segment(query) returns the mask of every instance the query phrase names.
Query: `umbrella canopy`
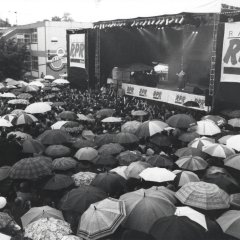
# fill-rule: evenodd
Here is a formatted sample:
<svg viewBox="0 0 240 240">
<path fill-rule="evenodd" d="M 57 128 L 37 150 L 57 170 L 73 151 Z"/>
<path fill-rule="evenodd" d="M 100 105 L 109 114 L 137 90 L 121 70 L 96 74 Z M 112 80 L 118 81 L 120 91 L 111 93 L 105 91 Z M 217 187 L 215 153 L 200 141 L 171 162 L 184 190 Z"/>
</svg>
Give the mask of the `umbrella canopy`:
<svg viewBox="0 0 240 240">
<path fill-rule="evenodd" d="M 210 136 L 216 135 L 217 134 L 221 132 L 221 130 L 213 121 L 209 120 L 202 120 L 197 122 L 196 132 L 201 135 Z"/>
<path fill-rule="evenodd" d="M 62 144 L 68 142 L 70 140 L 70 136 L 64 131 L 60 130 L 55 130 L 56 129 L 52 130 L 47 130 L 43 133 L 40 135 L 39 135 L 37 139 L 41 141 L 43 144 L 50 145 Z"/>
<path fill-rule="evenodd" d="M 39 157 L 34 157 L 26 158 L 22 159 L 13 165 L 9 173 L 10 178 L 17 179 L 35 179 L 42 176 L 51 175 L 52 171 L 52 162 L 51 158 L 46 157 L 42 156 L 37 156 Z"/>
<path fill-rule="evenodd" d="M 232 126 L 233 127 L 240 127 L 240 118 L 234 118 L 229 120 L 228 119 L 228 124 Z"/>
<path fill-rule="evenodd" d="M 122 177 L 127 180 L 128 178 L 126 175 L 125 171 L 127 168 L 127 166 L 121 166 L 114 168 L 109 171 L 112 172 L 116 173 Z"/>
<path fill-rule="evenodd" d="M 234 193 L 236 194 L 231 194 L 230 197 L 230 205 L 233 206 L 233 207 L 238 209 L 239 211 L 240 207 L 240 193 Z"/>
<path fill-rule="evenodd" d="M 180 141 L 188 143 L 199 137 L 199 134 L 195 132 L 184 132 L 180 134 L 178 138 Z"/>
<path fill-rule="evenodd" d="M 9 223 L 13 221 L 12 217 L 10 216 L 9 215 L 9 214 L 4 212 L 0 212 L 0 229 L 2 229 L 6 227 Z"/>
<path fill-rule="evenodd" d="M 54 158 L 65 157 L 70 155 L 71 151 L 71 149 L 63 145 L 50 145 L 52 146 L 48 146 L 45 150 L 45 153 L 46 155 Z"/>
<path fill-rule="evenodd" d="M 174 170 L 173 173 L 177 175 L 176 176 L 175 180 L 177 184 L 178 187 L 181 187 L 187 183 L 192 182 L 199 182 L 200 180 L 198 176 L 194 173 L 190 171 Z"/>
<path fill-rule="evenodd" d="M 148 112 L 141 110 L 136 110 L 138 111 L 134 111 L 130 114 L 132 114 L 132 116 L 137 116 L 142 117 L 140 116 L 145 116 L 149 113 Z"/>
<path fill-rule="evenodd" d="M 32 98 L 33 96 L 31 94 L 27 93 L 22 93 L 18 95 L 17 98 L 20 99 L 27 99 L 27 100 Z"/>
<path fill-rule="evenodd" d="M 8 104 L 17 105 L 19 104 L 22 105 L 20 104 L 24 105 L 28 105 L 29 103 L 29 101 L 24 99 L 11 99 L 13 100 L 9 100 L 8 103 Z"/>
<path fill-rule="evenodd" d="M 133 178 L 140 179 L 140 178 L 139 174 L 145 169 L 151 167 L 150 163 L 139 161 L 131 163 L 127 168 L 126 167 L 125 173 L 128 179 L 129 178 Z"/>
<path fill-rule="evenodd" d="M 240 154 L 235 154 L 228 157 L 229 158 L 224 159 L 224 165 L 235 169 L 240 170 Z"/>
<path fill-rule="evenodd" d="M 124 220 L 126 218 L 126 214 L 125 205 L 124 201 L 120 201 L 112 198 L 106 198 L 106 199 L 91 205 L 81 217 L 79 224 L 77 235 L 86 239 L 93 240 L 105 237 L 114 233 L 118 227 Z"/>
<path fill-rule="evenodd" d="M 17 86 L 20 87 L 20 88 L 28 85 L 28 83 L 22 80 L 19 80 Z"/>
<path fill-rule="evenodd" d="M 227 140 L 233 136 L 235 135 L 226 135 L 218 139 L 218 142 L 222 144 L 227 144 Z"/>
<path fill-rule="evenodd" d="M 164 122 L 157 120 L 150 120 L 152 121 L 147 121 L 141 124 L 136 131 L 135 134 L 140 138 L 152 136 L 157 133 L 159 133 L 163 131 L 165 127 L 166 128 L 169 125 Z"/>
<path fill-rule="evenodd" d="M 146 160 L 147 162 L 148 163 L 154 167 L 167 168 L 172 167 L 173 165 L 173 160 L 169 157 L 165 155 L 155 155 L 151 156 Z"/>
<path fill-rule="evenodd" d="M 120 123 L 122 121 L 121 118 L 115 117 L 106 117 L 108 118 L 103 118 L 105 119 L 101 120 L 101 122 L 106 123 Z"/>
<path fill-rule="evenodd" d="M 74 157 L 78 159 L 79 160 L 84 161 L 88 161 L 92 162 L 94 159 L 98 157 L 98 151 L 91 147 L 85 147 L 80 149 L 75 153 Z"/>
<path fill-rule="evenodd" d="M 178 114 L 174 115 L 168 118 L 166 122 L 169 126 L 176 128 L 188 128 L 192 126 L 196 125 L 196 121 L 192 116 L 185 114 Z"/>
<path fill-rule="evenodd" d="M 64 236 L 61 240 L 81 240 L 83 239 L 79 237 L 74 235 L 68 235 Z"/>
<path fill-rule="evenodd" d="M 44 87 L 44 84 L 39 81 L 33 81 L 29 83 L 28 86 L 36 86 L 42 88 Z"/>
<path fill-rule="evenodd" d="M 196 156 L 184 156 L 180 158 L 175 162 L 180 168 L 192 171 L 196 171 L 206 169 L 208 165 L 208 164 L 203 158 Z"/>
<path fill-rule="evenodd" d="M 109 134 L 108 133 L 104 134 L 96 135 L 95 139 L 94 140 L 94 141 L 97 146 L 101 146 L 105 144 L 114 143 L 116 142 L 116 134 Z"/>
<path fill-rule="evenodd" d="M 25 112 L 33 114 L 40 113 L 44 113 L 50 111 L 51 111 L 51 106 L 49 104 L 42 102 L 35 102 L 37 103 L 33 103 L 26 107 Z"/>
<path fill-rule="evenodd" d="M 66 120 L 71 121 L 72 119 L 72 121 L 77 119 L 78 117 L 76 116 L 78 115 L 71 111 L 64 111 L 60 113 L 59 116 L 62 120 Z"/>
<path fill-rule="evenodd" d="M 32 139 L 32 136 L 26 133 L 25 133 L 18 131 L 13 131 L 15 132 L 11 132 L 7 134 L 7 138 L 9 138 L 11 136 L 15 136 L 15 138 L 19 138 L 23 140 Z"/>
<path fill-rule="evenodd" d="M 49 218 L 51 217 L 57 219 L 64 220 L 62 213 L 62 212 L 54 208 L 47 206 L 42 206 L 40 207 L 35 207 L 31 208 L 28 212 L 24 214 L 21 218 L 22 225 L 24 229 L 25 229 L 27 225 L 41 218 Z"/>
<path fill-rule="evenodd" d="M 17 116 L 18 116 L 25 112 L 25 110 L 20 109 L 16 109 L 12 111 L 11 114 L 13 114 Z"/>
<path fill-rule="evenodd" d="M 185 216 L 178 216 L 174 215 L 172 216 L 164 217 L 160 219 L 159 219 L 155 222 L 150 230 L 150 234 L 156 239 L 161 239 L 176 240 L 174 239 L 183 240 L 193 240 L 191 239 L 199 240 L 203 240 L 206 238 L 205 233 L 205 229 L 200 225 Z"/>
<path fill-rule="evenodd" d="M 165 135 L 167 134 L 158 133 L 156 134 L 150 138 L 150 142 L 159 147 L 169 147 L 172 143 L 173 137 L 171 136 Z"/>
<path fill-rule="evenodd" d="M 134 134 L 136 133 L 136 131 L 142 123 L 138 121 L 129 121 L 125 123 L 121 126 L 121 132 L 126 132 Z"/>
<path fill-rule="evenodd" d="M 118 154 L 124 150 L 124 147 L 117 143 L 110 143 L 108 144 L 102 145 L 98 150 L 99 153 L 102 154 L 108 154 L 113 155 Z"/>
<path fill-rule="evenodd" d="M 69 84 L 71 82 L 67 81 L 69 80 L 63 79 L 59 78 L 61 79 L 57 79 L 52 82 L 53 83 L 59 85 Z"/>
<path fill-rule="evenodd" d="M 213 121 L 216 125 L 221 126 L 225 125 L 227 121 L 226 120 L 226 119 L 220 116 L 216 115 L 207 115 L 203 117 L 202 116 L 202 120 L 209 120 Z"/>
<path fill-rule="evenodd" d="M 199 181 L 201 182 L 192 182 L 188 183 L 183 186 L 177 191 L 175 195 L 183 204 L 187 205 L 201 209 L 209 210 L 224 209 L 229 207 L 230 206 L 229 201 L 229 195 L 224 191 L 220 189 L 217 185 L 204 182 Z"/>
<path fill-rule="evenodd" d="M 72 174 L 73 181 L 74 179 L 75 186 L 88 185 L 90 185 L 92 181 L 96 176 L 98 174 L 91 172 L 79 172 L 77 173 L 73 175 Z"/>
<path fill-rule="evenodd" d="M 1 118 L 6 120 L 10 122 L 10 123 L 15 119 L 17 115 L 13 114 L 7 114 L 3 116 L 0 118 L 1 120 Z"/>
<path fill-rule="evenodd" d="M 217 222 L 225 233 L 234 237 L 240 239 L 240 234 L 239 230 L 240 226 L 240 211 L 236 210 L 229 210 L 222 215 L 216 220 Z"/>
<path fill-rule="evenodd" d="M 2 93 L 4 94 L 0 94 L 0 98 L 17 98 L 15 97 L 17 96 L 12 93 Z"/>
<path fill-rule="evenodd" d="M 168 200 L 161 195 L 157 195 L 156 192 L 152 193 L 142 189 L 136 191 L 127 193 L 121 196 L 120 199 L 124 201 L 125 203 L 127 216 L 123 224 L 124 227 L 129 228 L 135 230 L 140 230 L 143 232 L 148 233 L 153 223 L 158 219 L 167 216 L 173 215 L 176 209 L 174 205 Z"/>
<path fill-rule="evenodd" d="M 145 181 L 160 182 L 173 181 L 176 176 L 174 173 L 164 168 L 152 167 L 154 168 L 147 168 L 140 173 L 139 176 L 145 180 Z"/>
<path fill-rule="evenodd" d="M 93 120 L 89 118 L 83 114 L 77 114 L 78 120 L 83 121 L 91 121 Z"/>
<path fill-rule="evenodd" d="M 52 129 L 61 129 L 62 125 L 63 127 L 64 125 L 65 124 L 69 121 L 58 121 L 52 125 L 51 128 Z"/>
<path fill-rule="evenodd" d="M 93 142 L 88 140 L 82 139 L 84 138 L 81 138 L 77 139 L 77 140 L 73 142 L 72 146 L 77 149 L 78 149 L 86 147 L 93 147 L 93 148 L 97 145 Z"/>
<path fill-rule="evenodd" d="M 136 137 L 136 135 L 129 133 L 128 133 L 121 132 L 117 134 L 116 137 L 116 142 L 120 144 L 125 145 L 136 143 L 140 140 Z"/>
<path fill-rule="evenodd" d="M 35 85 L 34 86 L 32 85 L 28 85 L 23 87 L 22 87 L 21 91 L 22 89 L 22 91 L 27 93 L 30 92 L 35 92 L 39 91 L 39 87 Z"/>
<path fill-rule="evenodd" d="M 41 218 L 29 224 L 25 229 L 24 237 L 27 237 L 33 240 L 40 240 L 38 239 L 45 240 L 57 240 L 62 239 L 63 236 L 73 233 L 70 227 L 70 224 L 62 220 L 56 219 L 51 217 L 49 218 Z"/>
<path fill-rule="evenodd" d="M 175 155 L 179 157 L 188 156 L 198 156 L 204 158 L 206 157 L 206 153 L 203 152 L 199 149 L 191 147 L 186 147 L 178 149 L 175 153 Z"/>
<path fill-rule="evenodd" d="M 82 137 L 85 139 L 90 141 L 94 141 L 95 135 L 91 130 L 83 130 L 82 133 Z"/>
<path fill-rule="evenodd" d="M 37 122 L 38 120 L 37 118 L 30 114 L 29 114 L 24 113 L 20 115 L 14 119 L 12 123 L 15 125 L 31 125 L 33 123 Z"/>
<path fill-rule="evenodd" d="M 95 165 L 103 166 L 108 167 L 113 167 L 117 165 L 118 163 L 116 159 L 113 155 L 105 154 L 99 154 L 99 157 L 97 158 L 93 161 Z"/>
<path fill-rule="evenodd" d="M 216 143 L 214 144 L 213 144 L 209 146 L 205 146 L 202 148 L 203 152 L 207 153 L 212 156 L 214 157 L 225 158 L 229 157 L 230 156 L 235 154 L 235 151 L 231 148 L 221 144 Z"/>
<path fill-rule="evenodd" d="M 214 142 L 215 144 L 215 140 L 211 138 L 206 137 L 202 137 L 200 138 L 196 138 L 189 143 L 188 146 L 188 147 L 197 148 L 201 150 L 202 150 L 203 145 L 204 146 L 208 146 L 213 144 Z"/>
<path fill-rule="evenodd" d="M 135 151 L 131 151 L 127 150 L 128 151 L 121 152 L 117 157 L 117 159 L 120 165 L 125 165 L 127 166 L 133 162 L 140 160 L 142 160 L 142 156 L 141 153 Z"/>
<path fill-rule="evenodd" d="M 74 184 L 74 183 L 73 179 L 69 176 L 62 174 L 54 174 L 54 176 L 46 182 L 46 183 L 43 188 L 44 190 L 48 190 L 55 191 L 65 189 L 69 187 Z"/>
<path fill-rule="evenodd" d="M 25 153 L 40 153 L 44 152 L 45 148 L 43 144 L 39 141 L 34 139 L 28 139 L 24 140 L 24 141 L 22 145 L 23 149 L 22 151 Z"/>
<path fill-rule="evenodd" d="M 61 171 L 72 169 L 76 167 L 77 165 L 77 161 L 74 159 L 70 157 L 60 157 L 62 158 L 58 158 L 54 159 L 52 163 L 54 171 L 55 170 L 63 170 Z"/>
<path fill-rule="evenodd" d="M 7 178 L 8 178 L 11 167 L 9 166 L 4 166 L 0 167 L 0 181 L 5 180 Z"/>
<path fill-rule="evenodd" d="M 10 124 L 12 123 L 7 120 L 3 118 L 0 118 L 0 127 L 11 127 L 14 125 Z"/>
<path fill-rule="evenodd" d="M 240 138 L 240 133 L 239 135 L 235 135 L 231 137 L 226 141 L 226 145 L 231 148 L 236 149 L 234 150 L 240 151 L 240 142 L 239 144 Z"/>
<path fill-rule="evenodd" d="M 98 111 L 97 110 L 96 115 L 97 115 L 101 117 L 111 117 L 115 112 L 115 110 L 113 109 L 102 109 Z"/>
<path fill-rule="evenodd" d="M 54 76 L 51 75 L 48 75 L 44 76 L 44 79 L 47 80 L 54 80 L 55 79 Z"/>
<path fill-rule="evenodd" d="M 91 204 L 102 200 L 106 198 L 107 198 L 107 194 L 103 191 L 100 189 L 93 186 L 89 186 L 83 185 L 81 187 L 74 189 L 70 191 L 66 194 L 63 197 L 60 202 L 60 209 L 66 211 L 75 212 L 79 214 L 81 214 L 86 211 L 86 210 L 90 205 Z"/>
</svg>

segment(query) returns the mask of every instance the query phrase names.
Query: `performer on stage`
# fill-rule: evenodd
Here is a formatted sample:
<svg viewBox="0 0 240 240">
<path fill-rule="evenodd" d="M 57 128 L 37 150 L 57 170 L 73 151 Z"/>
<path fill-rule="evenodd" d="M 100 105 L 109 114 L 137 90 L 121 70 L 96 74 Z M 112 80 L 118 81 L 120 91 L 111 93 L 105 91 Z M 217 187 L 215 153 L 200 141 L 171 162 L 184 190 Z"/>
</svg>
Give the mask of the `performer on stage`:
<svg viewBox="0 0 240 240">
<path fill-rule="evenodd" d="M 186 73 L 182 70 L 180 72 L 176 74 L 178 77 L 178 90 L 183 91 L 185 87 L 185 77 Z"/>
</svg>

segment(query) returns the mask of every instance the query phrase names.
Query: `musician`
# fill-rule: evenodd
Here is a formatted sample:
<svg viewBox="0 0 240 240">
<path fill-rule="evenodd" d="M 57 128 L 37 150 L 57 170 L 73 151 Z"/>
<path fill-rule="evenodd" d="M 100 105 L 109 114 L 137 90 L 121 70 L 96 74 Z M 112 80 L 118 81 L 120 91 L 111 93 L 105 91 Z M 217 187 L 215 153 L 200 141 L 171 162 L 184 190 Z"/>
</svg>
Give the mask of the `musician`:
<svg viewBox="0 0 240 240">
<path fill-rule="evenodd" d="M 178 90 L 183 91 L 185 87 L 185 80 L 186 74 L 182 69 L 180 72 L 176 74 L 178 77 Z"/>
</svg>

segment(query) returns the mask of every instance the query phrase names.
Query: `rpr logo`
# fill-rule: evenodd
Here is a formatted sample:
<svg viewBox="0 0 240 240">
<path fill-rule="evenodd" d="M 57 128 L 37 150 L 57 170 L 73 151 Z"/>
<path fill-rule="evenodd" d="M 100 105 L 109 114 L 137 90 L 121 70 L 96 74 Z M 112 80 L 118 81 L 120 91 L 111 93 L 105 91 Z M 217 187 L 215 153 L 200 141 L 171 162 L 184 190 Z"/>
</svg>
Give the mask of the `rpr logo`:
<svg viewBox="0 0 240 240">
<path fill-rule="evenodd" d="M 154 91 L 153 94 L 153 99 L 161 99 L 162 93 L 161 91 Z"/>
<path fill-rule="evenodd" d="M 147 95 L 147 89 L 142 89 L 142 87 L 139 91 L 139 96 L 146 97 Z"/>
<path fill-rule="evenodd" d="M 126 93 L 132 95 L 134 91 L 134 87 L 132 87 L 128 86 L 127 89 Z"/>
</svg>

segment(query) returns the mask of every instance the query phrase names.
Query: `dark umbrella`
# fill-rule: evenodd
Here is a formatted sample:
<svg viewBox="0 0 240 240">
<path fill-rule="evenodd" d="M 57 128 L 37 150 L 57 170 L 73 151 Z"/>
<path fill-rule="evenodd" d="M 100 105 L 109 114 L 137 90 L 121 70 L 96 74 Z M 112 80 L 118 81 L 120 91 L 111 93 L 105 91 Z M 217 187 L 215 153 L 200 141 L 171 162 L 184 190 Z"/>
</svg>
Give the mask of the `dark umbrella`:
<svg viewBox="0 0 240 240">
<path fill-rule="evenodd" d="M 173 160 L 169 157 L 165 155 L 152 155 L 154 156 L 150 156 L 147 160 L 147 162 L 153 166 L 153 167 L 168 168 L 173 166 Z"/>
<path fill-rule="evenodd" d="M 71 151 L 71 149 L 63 145 L 50 145 L 52 146 L 48 146 L 45 150 L 45 153 L 46 155 L 54 158 L 65 157 L 70 155 Z"/>
<path fill-rule="evenodd" d="M 99 165 L 109 167 L 111 166 L 112 167 L 116 166 L 118 162 L 114 156 L 107 154 L 102 153 L 104 154 L 99 154 L 99 157 L 97 158 L 93 161 L 95 165 Z"/>
<path fill-rule="evenodd" d="M 56 191 L 57 190 L 65 189 L 69 187 L 74 184 L 74 183 L 73 179 L 69 176 L 61 174 L 55 174 L 51 179 L 47 181 L 48 182 L 44 185 L 43 189 L 48 190 Z"/>
<path fill-rule="evenodd" d="M 64 111 L 60 113 L 59 116 L 62 120 L 67 120 L 71 121 L 72 119 L 72 121 L 77 119 L 78 118 L 76 114 L 74 112 L 70 111 Z"/>
<path fill-rule="evenodd" d="M 96 136 L 94 140 L 94 141 L 97 146 L 101 146 L 105 144 L 114 143 L 116 142 L 116 134 L 110 134 L 106 133 L 108 134 L 101 134 Z"/>
<path fill-rule="evenodd" d="M 185 132 L 181 134 L 180 135 L 178 138 L 180 141 L 188 143 L 192 141 L 196 138 L 200 137 L 201 136 L 197 133 L 195 132 Z"/>
<path fill-rule="evenodd" d="M 179 157 L 188 156 L 198 156 L 202 158 L 206 158 L 207 154 L 203 152 L 199 149 L 190 147 L 183 147 L 185 148 L 178 149 L 175 153 L 175 155 Z"/>
<path fill-rule="evenodd" d="M 156 134 L 150 138 L 150 142 L 154 144 L 159 147 L 167 147 L 171 145 L 172 143 L 172 137 L 170 136 L 165 135 L 165 134 L 158 133 Z"/>
<path fill-rule="evenodd" d="M 0 169 L 0 181 L 5 180 L 7 178 L 8 178 L 11 167 L 9 166 L 2 166 Z"/>
<path fill-rule="evenodd" d="M 136 143 L 140 140 L 134 135 L 135 134 L 120 132 L 122 133 L 118 133 L 116 136 L 116 142 L 120 144 L 125 145 Z"/>
<path fill-rule="evenodd" d="M 167 119 L 166 123 L 170 126 L 176 128 L 188 128 L 192 126 L 196 125 L 196 121 L 192 116 L 185 114 L 178 114 L 174 115 Z"/>
<path fill-rule="evenodd" d="M 118 154 L 124 150 L 124 147 L 117 143 L 111 143 L 103 145 L 98 149 L 98 151 L 101 155 L 102 153 L 107 154 L 113 155 Z"/>
<path fill-rule="evenodd" d="M 25 153 L 41 153 L 43 152 L 45 148 L 43 144 L 39 141 L 34 139 L 28 139 L 24 140 L 24 141 L 22 145 L 23 149 L 24 154 Z"/>
<path fill-rule="evenodd" d="M 60 130 L 46 130 L 46 131 L 39 136 L 38 135 L 38 140 L 39 140 L 44 144 L 49 145 L 60 144 L 68 142 L 70 140 L 70 136 L 64 131 Z"/>
<path fill-rule="evenodd" d="M 52 163 L 54 171 L 55 170 L 66 170 L 71 169 L 76 167 L 77 163 L 78 162 L 74 159 L 70 157 L 61 157 L 63 158 L 58 158 L 54 159 Z"/>
<path fill-rule="evenodd" d="M 142 155 L 140 153 L 133 151 L 131 151 L 127 150 L 129 151 L 125 151 L 121 153 L 117 156 L 117 159 L 120 165 L 123 165 L 127 166 L 133 162 L 137 161 L 142 160 Z"/>
<path fill-rule="evenodd" d="M 83 148 L 86 147 L 95 147 L 96 145 L 94 142 L 80 138 L 73 142 L 72 146 L 77 149 Z"/>
</svg>

